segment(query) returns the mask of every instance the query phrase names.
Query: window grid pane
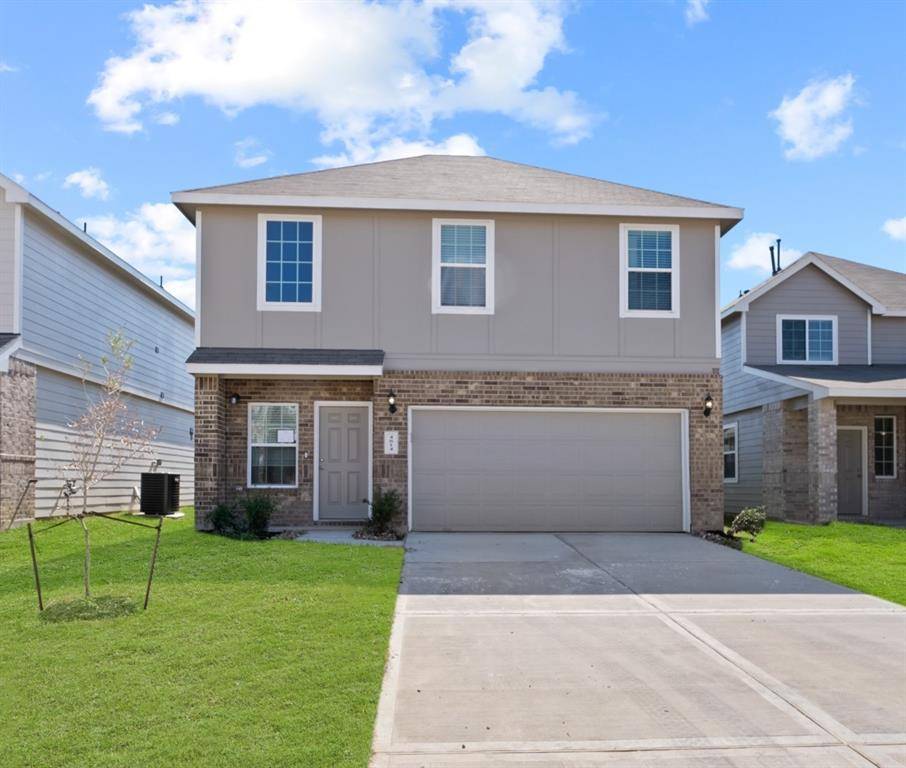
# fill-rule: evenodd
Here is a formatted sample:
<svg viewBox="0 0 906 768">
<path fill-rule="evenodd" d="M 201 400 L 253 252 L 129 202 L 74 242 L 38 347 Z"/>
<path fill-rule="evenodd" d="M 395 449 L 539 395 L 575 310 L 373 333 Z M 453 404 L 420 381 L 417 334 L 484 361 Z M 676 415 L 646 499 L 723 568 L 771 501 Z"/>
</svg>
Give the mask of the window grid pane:
<svg viewBox="0 0 906 768">
<path fill-rule="evenodd" d="M 876 417 L 874 421 L 874 470 L 876 477 L 893 477 L 895 473 L 895 419 L 891 416 Z"/>
<path fill-rule="evenodd" d="M 672 231 L 628 230 L 628 264 L 629 268 L 660 269 L 670 269 L 672 265 Z"/>
<path fill-rule="evenodd" d="M 486 264 L 486 227 L 482 225 L 446 225 L 441 225 L 441 264 L 469 264 L 482 265 Z"/>
<path fill-rule="evenodd" d="M 628 275 L 628 309 L 633 310 L 647 310 L 670 311 L 672 307 L 672 274 L 668 272 L 644 272 L 630 271 Z"/>
<path fill-rule="evenodd" d="M 311 303 L 313 292 L 313 221 L 291 221 L 269 220 L 266 224 L 266 273 L 265 300 L 271 302 Z"/>
<path fill-rule="evenodd" d="M 830 320 L 810 320 L 808 323 L 808 359 L 811 361 L 833 361 L 833 322 Z"/>
<path fill-rule="evenodd" d="M 782 320 L 782 360 L 806 360 L 806 320 Z"/>
</svg>

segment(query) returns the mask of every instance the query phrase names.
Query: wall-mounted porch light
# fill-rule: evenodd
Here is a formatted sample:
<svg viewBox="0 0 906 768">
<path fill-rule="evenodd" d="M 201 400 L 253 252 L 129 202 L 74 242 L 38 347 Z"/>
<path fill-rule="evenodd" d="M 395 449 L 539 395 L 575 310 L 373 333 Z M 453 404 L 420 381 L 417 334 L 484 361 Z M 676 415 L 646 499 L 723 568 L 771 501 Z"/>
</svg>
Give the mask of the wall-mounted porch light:
<svg viewBox="0 0 906 768">
<path fill-rule="evenodd" d="M 710 415 L 713 409 L 714 403 L 712 396 L 709 393 L 705 395 L 704 406 L 703 412 L 706 417 Z"/>
<path fill-rule="evenodd" d="M 239 394 L 233 394 L 229 395 L 229 403 L 234 406 L 239 404 L 241 398 Z"/>
<path fill-rule="evenodd" d="M 388 409 L 389 413 L 394 414 L 397 410 L 396 399 L 396 395 L 392 388 L 388 395 L 387 399 L 388 405 Z"/>
</svg>

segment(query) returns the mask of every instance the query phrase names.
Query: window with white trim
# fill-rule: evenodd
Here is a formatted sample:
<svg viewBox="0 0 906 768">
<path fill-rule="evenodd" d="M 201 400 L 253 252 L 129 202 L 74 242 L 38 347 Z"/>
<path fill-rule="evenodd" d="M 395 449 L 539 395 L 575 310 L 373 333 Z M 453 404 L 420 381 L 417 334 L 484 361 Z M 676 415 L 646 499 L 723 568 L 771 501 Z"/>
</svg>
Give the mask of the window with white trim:
<svg viewBox="0 0 906 768">
<path fill-rule="evenodd" d="M 292 404 L 250 403 L 248 415 L 248 487 L 293 487 L 297 486 L 298 432 L 298 405 Z"/>
<path fill-rule="evenodd" d="M 258 225 L 258 310 L 311 311 L 320 311 L 321 295 L 321 217 L 284 214 L 259 214 Z"/>
<path fill-rule="evenodd" d="M 472 314 L 492 314 L 494 310 L 494 221 L 484 220 L 434 219 L 433 224 L 432 265 L 432 312 L 437 313 Z"/>
<path fill-rule="evenodd" d="M 621 306 L 621 317 L 679 317 L 679 226 L 673 225 L 621 224 L 620 229 L 620 253 L 621 271 L 620 280 Z"/>
<path fill-rule="evenodd" d="M 896 417 L 892 415 L 884 415 L 874 417 L 874 473 L 876 478 L 887 478 L 892 479 L 896 477 Z"/>
<path fill-rule="evenodd" d="M 738 427 L 736 423 L 724 425 L 723 432 L 723 476 L 724 482 L 737 482 L 738 478 Z"/>
<path fill-rule="evenodd" d="M 837 364 L 837 316 L 803 316 L 777 315 L 777 362 L 783 363 Z"/>
</svg>

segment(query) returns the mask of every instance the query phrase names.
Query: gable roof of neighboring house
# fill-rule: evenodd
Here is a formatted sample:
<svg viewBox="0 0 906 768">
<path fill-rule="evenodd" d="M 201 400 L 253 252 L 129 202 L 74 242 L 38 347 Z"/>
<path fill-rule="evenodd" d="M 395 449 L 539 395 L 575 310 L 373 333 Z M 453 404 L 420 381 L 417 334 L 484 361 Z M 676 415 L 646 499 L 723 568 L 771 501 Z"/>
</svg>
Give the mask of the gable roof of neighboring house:
<svg viewBox="0 0 906 768">
<path fill-rule="evenodd" d="M 190 322 L 194 322 L 194 311 L 115 253 L 96 240 L 79 227 L 10 178 L 0 173 L 0 187 L 4 190 L 7 203 L 19 203 L 27 206 L 88 247 L 94 255 L 112 267 L 133 284 L 154 295 Z"/>
<path fill-rule="evenodd" d="M 202 204 L 269 205 L 277 206 L 509 212 L 690 217 L 720 220 L 725 232 L 743 217 L 742 209 L 587 177 L 486 157 L 439 155 L 413 157 L 175 192 L 172 200 L 193 222 L 196 206 Z"/>
<path fill-rule="evenodd" d="M 790 265 L 731 302 L 722 310 L 721 317 L 726 318 L 737 312 L 746 311 L 752 302 L 801 270 L 809 266 L 814 266 L 860 297 L 871 306 L 874 315 L 906 316 L 906 274 L 816 252 L 808 252 Z"/>
</svg>

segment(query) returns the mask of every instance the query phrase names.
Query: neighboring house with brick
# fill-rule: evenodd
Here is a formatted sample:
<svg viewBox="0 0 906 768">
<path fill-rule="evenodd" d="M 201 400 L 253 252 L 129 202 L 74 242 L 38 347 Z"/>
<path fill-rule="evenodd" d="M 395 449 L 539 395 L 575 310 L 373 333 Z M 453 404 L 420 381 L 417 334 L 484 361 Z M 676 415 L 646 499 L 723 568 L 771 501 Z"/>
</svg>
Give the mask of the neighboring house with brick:
<svg viewBox="0 0 906 768">
<path fill-rule="evenodd" d="M 770 517 L 823 523 L 841 517 L 906 518 L 906 274 L 816 253 L 809 253 L 728 305 L 722 312 L 724 403 L 724 473 L 726 514 L 734 514 L 744 507 L 764 504 Z"/>
<path fill-rule="evenodd" d="M 126 380 L 127 400 L 133 414 L 161 430 L 148 458 L 143 457 L 95 488 L 88 502 L 95 511 L 118 511 L 132 505 L 140 472 L 149 470 L 150 458 L 161 460 L 161 470 L 181 474 L 183 501 L 190 504 L 193 494 L 193 383 L 183 363 L 193 346 L 194 312 L 11 179 L 0 174 L 0 526 L 5 525 L 22 499 L 17 519 L 50 515 L 55 509 L 64 478 L 63 468 L 71 461 L 73 431 L 70 425 L 85 411 L 89 399 L 98 392 L 100 357 L 109 353 L 108 334 L 119 330 L 135 343 L 131 351 L 135 363 Z M 93 366 L 83 386 L 84 365 Z"/>
<path fill-rule="evenodd" d="M 198 229 L 198 338 L 188 364 L 196 379 L 196 503 L 199 526 L 216 503 L 237 501 L 251 490 L 272 495 L 279 503 L 276 527 L 364 520 L 373 487 L 399 489 L 405 501 L 403 523 L 413 530 L 500 530 L 681 531 L 719 528 L 723 515 L 719 355 L 719 240 L 744 214 L 736 208 L 483 157 L 425 156 L 173 193 L 173 201 Z"/>
</svg>

